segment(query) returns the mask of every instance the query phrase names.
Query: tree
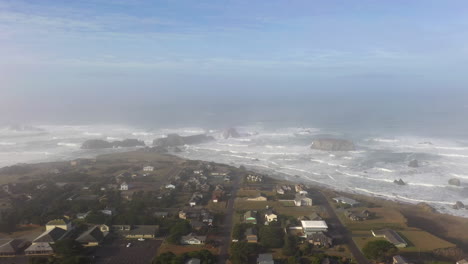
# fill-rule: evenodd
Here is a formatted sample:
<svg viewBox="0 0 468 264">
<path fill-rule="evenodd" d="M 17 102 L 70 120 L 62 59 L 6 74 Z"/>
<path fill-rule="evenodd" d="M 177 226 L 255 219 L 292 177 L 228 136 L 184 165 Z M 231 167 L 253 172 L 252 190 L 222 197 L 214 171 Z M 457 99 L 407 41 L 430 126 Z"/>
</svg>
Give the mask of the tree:
<svg viewBox="0 0 468 264">
<path fill-rule="evenodd" d="M 398 250 L 397 249 L 393 244 L 385 240 L 377 240 L 375 241 L 371 241 L 366 244 L 363 248 L 362 250 L 365 256 L 369 259 L 374 260 L 380 262 L 384 262 L 389 259 L 394 255 L 396 254 Z"/>
<path fill-rule="evenodd" d="M 262 226 L 259 233 L 260 239 L 260 244 L 265 247 L 268 248 L 281 248 L 283 245 L 283 238 L 282 240 L 283 234 L 281 228 L 272 226 Z"/>
<path fill-rule="evenodd" d="M 179 220 L 178 222 L 173 225 L 170 229 L 170 234 L 168 238 L 167 237 L 168 242 L 173 244 L 177 244 L 180 242 L 180 238 L 184 235 L 186 235 L 191 232 L 191 227 L 188 221 L 184 220 Z"/>
<path fill-rule="evenodd" d="M 153 264 L 161 264 L 172 263 L 176 256 L 174 253 L 169 251 L 170 252 L 165 252 L 159 255 L 153 262 Z"/>
<path fill-rule="evenodd" d="M 236 264 L 241 264 L 248 263 L 248 258 L 249 254 L 252 254 L 257 253 L 257 245 L 253 243 L 248 243 L 244 241 L 241 242 L 231 243 L 231 255 L 230 257 L 231 263 Z"/>
<path fill-rule="evenodd" d="M 283 254 L 287 256 L 293 256 L 296 252 L 297 241 L 296 237 L 292 235 L 286 234 L 285 236 L 283 249 L 282 250 Z"/>
</svg>

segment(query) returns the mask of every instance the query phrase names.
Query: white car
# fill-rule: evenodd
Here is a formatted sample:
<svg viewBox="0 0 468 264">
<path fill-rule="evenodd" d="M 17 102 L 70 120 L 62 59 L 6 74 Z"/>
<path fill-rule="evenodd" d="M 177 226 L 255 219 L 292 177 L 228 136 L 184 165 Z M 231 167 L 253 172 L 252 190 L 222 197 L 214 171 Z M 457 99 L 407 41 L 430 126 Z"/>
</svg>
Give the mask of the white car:
<svg viewBox="0 0 468 264">
<path fill-rule="evenodd" d="M 127 248 L 131 247 L 132 243 L 128 243 L 126 246 Z"/>
<path fill-rule="evenodd" d="M 145 239 L 143 238 L 139 238 L 138 241 L 145 241 Z"/>
</svg>

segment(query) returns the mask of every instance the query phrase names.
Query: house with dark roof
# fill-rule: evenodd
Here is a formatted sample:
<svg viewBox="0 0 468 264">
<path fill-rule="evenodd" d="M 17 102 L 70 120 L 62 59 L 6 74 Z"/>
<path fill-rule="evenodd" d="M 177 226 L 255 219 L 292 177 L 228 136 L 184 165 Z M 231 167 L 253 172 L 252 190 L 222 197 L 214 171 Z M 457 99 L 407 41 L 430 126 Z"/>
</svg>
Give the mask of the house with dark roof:
<svg viewBox="0 0 468 264">
<path fill-rule="evenodd" d="M 371 230 L 371 231 L 374 237 L 380 237 L 384 238 L 394 245 L 399 248 L 402 248 L 407 247 L 408 243 L 396 232 L 394 230 L 388 229 L 384 229 L 380 230 L 375 230 L 377 231 Z"/>
<path fill-rule="evenodd" d="M 245 232 L 245 236 L 248 243 L 256 243 L 258 242 L 258 238 L 257 233 L 255 228 L 247 228 Z"/>
<path fill-rule="evenodd" d="M 58 227 L 55 227 L 55 228 L 47 230 L 39 236 L 33 241 L 33 245 L 35 243 L 54 243 L 59 240 L 63 238 L 67 233 L 68 232 L 63 229 Z"/>
<path fill-rule="evenodd" d="M 251 210 L 247 211 L 244 215 L 244 222 L 247 223 L 257 224 L 257 212 L 255 211 L 249 211 Z"/>
<path fill-rule="evenodd" d="M 25 254 L 28 255 L 50 255 L 54 254 L 54 253 L 53 249 L 49 243 L 45 242 L 40 242 L 38 243 L 34 243 L 25 250 Z"/>
<path fill-rule="evenodd" d="M 104 238 L 104 234 L 101 231 L 99 226 L 95 226 L 90 228 L 79 236 L 76 240 L 78 242 L 84 246 L 86 247 L 97 246 L 102 242 Z"/>
<path fill-rule="evenodd" d="M 259 254 L 257 260 L 257 264 L 274 264 L 273 255 L 270 253 L 266 253 L 264 254 Z"/>
<path fill-rule="evenodd" d="M 13 239 L 0 246 L 0 256 L 5 257 L 11 256 L 15 256 L 21 254 L 30 244 L 29 242 L 21 239 Z"/>
<path fill-rule="evenodd" d="M 312 233 L 307 236 L 307 241 L 315 246 L 326 247 L 331 247 L 333 244 L 333 240 L 323 232 L 319 232 L 315 233 Z"/>
<path fill-rule="evenodd" d="M 205 244 L 206 238 L 206 236 L 198 236 L 190 234 L 189 235 L 183 236 L 182 237 L 180 242 L 184 245 L 200 245 Z"/>
</svg>

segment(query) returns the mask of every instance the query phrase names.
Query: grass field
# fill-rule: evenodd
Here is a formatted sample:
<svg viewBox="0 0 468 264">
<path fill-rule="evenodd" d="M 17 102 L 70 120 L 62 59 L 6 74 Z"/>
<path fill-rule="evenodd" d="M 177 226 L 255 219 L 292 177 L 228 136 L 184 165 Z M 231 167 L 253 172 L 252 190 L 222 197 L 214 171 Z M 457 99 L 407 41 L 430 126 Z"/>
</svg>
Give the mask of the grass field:
<svg viewBox="0 0 468 264">
<path fill-rule="evenodd" d="M 319 206 L 299 207 L 287 205 L 283 202 L 277 201 L 247 201 L 243 199 L 238 198 L 235 202 L 235 210 L 264 210 L 268 206 L 273 209 L 279 214 L 288 215 L 296 217 L 305 216 L 310 214 L 313 212 L 322 212 L 322 208 Z"/>
<path fill-rule="evenodd" d="M 164 242 L 158 250 L 157 255 L 160 255 L 161 253 L 168 252 L 172 252 L 177 255 L 182 254 L 188 252 L 197 251 L 205 249 L 210 251 L 214 254 L 218 254 L 218 249 L 210 246 L 202 245 L 183 245 L 185 246 L 179 245 L 174 245 Z"/>
<path fill-rule="evenodd" d="M 373 208 L 369 209 L 365 208 L 354 208 L 353 211 L 358 212 L 362 211 L 366 209 L 375 214 L 375 218 L 363 221 L 352 221 L 348 218 L 344 216 L 344 213 L 339 213 L 339 216 L 343 223 L 351 230 L 363 230 L 363 231 L 375 229 L 390 228 L 397 230 L 401 230 L 407 228 L 407 221 L 405 217 L 397 210 L 390 208 Z"/>
<path fill-rule="evenodd" d="M 409 241 L 409 247 L 402 249 L 402 251 L 431 251 L 435 249 L 442 248 L 446 248 L 455 247 L 455 245 L 442 239 L 435 236 L 427 232 L 420 230 L 405 230 L 399 232 L 405 240 Z"/>
</svg>

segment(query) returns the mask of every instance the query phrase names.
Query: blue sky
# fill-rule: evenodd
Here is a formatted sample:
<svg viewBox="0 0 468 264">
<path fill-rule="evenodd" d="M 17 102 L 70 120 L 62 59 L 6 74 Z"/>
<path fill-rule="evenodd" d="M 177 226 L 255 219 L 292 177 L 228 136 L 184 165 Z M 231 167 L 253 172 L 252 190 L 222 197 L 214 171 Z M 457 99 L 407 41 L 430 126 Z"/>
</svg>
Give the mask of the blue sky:
<svg viewBox="0 0 468 264">
<path fill-rule="evenodd" d="M 281 97 L 292 93 L 303 94 L 327 92 L 349 92 L 367 90 L 388 93 L 394 90 L 415 92 L 451 90 L 456 91 L 466 90 L 468 83 L 468 3 L 464 1 L 409 1 L 397 0 L 391 1 L 363 0 L 359 1 L 261 0 L 256 1 L 232 0 L 195 1 L 95 0 L 66 1 L 38 0 L 0 0 L 0 99 L 1 109 L 24 109 L 46 103 L 57 110 L 84 100 L 91 105 L 107 100 L 110 105 L 132 99 L 148 103 L 166 102 L 203 97 L 251 95 Z"/>
</svg>

